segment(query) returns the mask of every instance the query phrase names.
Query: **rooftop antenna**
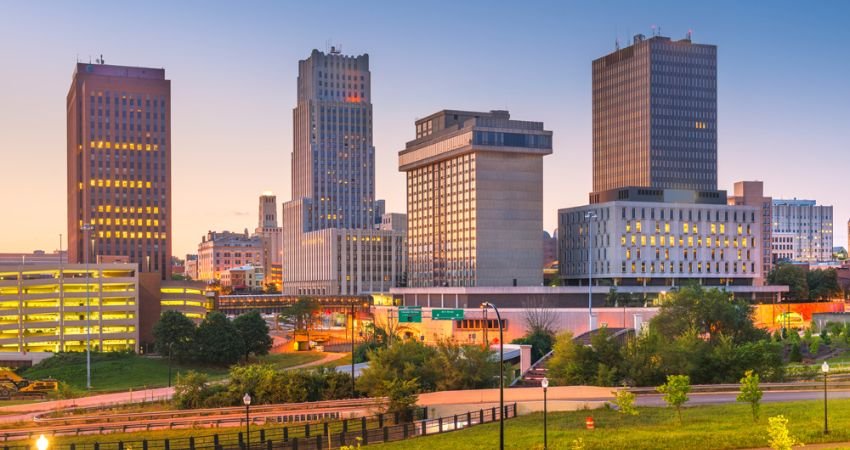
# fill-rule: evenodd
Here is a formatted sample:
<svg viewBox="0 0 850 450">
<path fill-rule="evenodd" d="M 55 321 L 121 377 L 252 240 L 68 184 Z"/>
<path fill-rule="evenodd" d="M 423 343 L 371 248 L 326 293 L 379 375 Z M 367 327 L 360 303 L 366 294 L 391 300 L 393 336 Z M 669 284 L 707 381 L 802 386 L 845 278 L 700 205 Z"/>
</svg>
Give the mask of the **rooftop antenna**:
<svg viewBox="0 0 850 450">
<path fill-rule="evenodd" d="M 690 28 L 687 33 L 687 40 L 690 41 L 692 40 L 692 31 Z"/>
<path fill-rule="evenodd" d="M 617 36 L 615 39 L 615 51 L 619 51 L 620 50 L 620 46 L 619 39 Z"/>
<path fill-rule="evenodd" d="M 102 53 L 98 59 L 96 59 L 96 63 L 103 65 L 105 62 L 103 58 L 103 57 Z"/>
</svg>

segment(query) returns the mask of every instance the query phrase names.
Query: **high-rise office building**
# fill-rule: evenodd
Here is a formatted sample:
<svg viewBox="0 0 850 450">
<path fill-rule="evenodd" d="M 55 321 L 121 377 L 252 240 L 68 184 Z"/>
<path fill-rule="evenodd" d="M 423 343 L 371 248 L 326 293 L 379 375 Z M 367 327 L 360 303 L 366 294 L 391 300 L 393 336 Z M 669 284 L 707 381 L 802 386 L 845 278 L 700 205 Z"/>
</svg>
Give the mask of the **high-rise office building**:
<svg viewBox="0 0 850 450">
<path fill-rule="evenodd" d="M 833 206 L 817 205 L 815 200 L 781 199 L 774 199 L 772 216 L 773 224 L 772 236 L 773 242 L 773 257 L 775 262 L 781 260 L 803 262 L 819 262 L 832 260 L 833 238 Z"/>
<path fill-rule="evenodd" d="M 475 112 L 444 110 L 416 121 L 416 139 L 407 143 L 405 149 L 399 152 L 399 169 L 407 173 L 408 237 L 408 286 L 415 287 L 536 286 L 542 284 L 543 246 L 540 233 L 543 227 L 542 196 L 543 155 L 552 154 L 552 132 L 543 129 L 543 123 L 511 120 L 508 111 Z"/>
<path fill-rule="evenodd" d="M 761 212 L 760 226 L 761 228 L 761 244 L 760 248 L 762 261 L 762 278 L 755 280 L 758 285 L 764 284 L 765 279 L 772 269 L 773 264 L 772 249 L 772 229 L 773 225 L 772 214 L 772 198 L 764 196 L 763 182 L 759 181 L 742 181 L 734 183 L 734 196 L 728 197 L 728 204 L 732 205 L 753 206 L 759 208 Z"/>
<path fill-rule="evenodd" d="M 714 45 L 693 44 L 690 37 L 675 41 L 665 37 L 636 35 L 632 45 L 595 60 L 592 64 L 593 104 L 593 192 L 602 192 L 628 186 L 709 191 L 717 189 L 717 50 Z"/>
<path fill-rule="evenodd" d="M 67 185 L 68 201 L 67 220 L 69 240 L 68 259 L 70 263 L 84 263 L 87 250 L 91 261 L 128 261 L 137 265 L 142 273 L 156 273 L 162 279 L 170 279 L 172 254 L 171 217 L 171 191 L 170 80 L 165 79 L 165 69 L 77 63 L 67 98 Z M 94 227 L 91 231 L 82 231 L 84 224 Z M 87 245 L 87 236 L 93 241 Z"/>
<path fill-rule="evenodd" d="M 404 232 L 375 229 L 384 212 L 384 203 L 375 199 L 375 151 L 372 132 L 371 78 L 368 55 L 346 56 L 333 49 L 327 54 L 314 49 L 308 59 L 299 62 L 298 103 L 293 113 L 292 200 L 284 204 L 283 283 L 285 293 L 296 295 L 318 295 L 357 294 L 387 290 L 400 284 L 404 278 Z"/>
</svg>

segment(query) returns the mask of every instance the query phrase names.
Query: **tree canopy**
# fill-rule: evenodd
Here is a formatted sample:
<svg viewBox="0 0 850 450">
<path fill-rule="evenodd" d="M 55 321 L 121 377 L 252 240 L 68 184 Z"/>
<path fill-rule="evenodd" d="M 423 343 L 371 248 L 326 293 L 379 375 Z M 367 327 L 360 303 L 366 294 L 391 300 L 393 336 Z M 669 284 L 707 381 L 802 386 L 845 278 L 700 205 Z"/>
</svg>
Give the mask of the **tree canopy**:
<svg viewBox="0 0 850 450">
<path fill-rule="evenodd" d="M 159 321 L 154 326 L 153 333 L 157 350 L 160 354 L 175 358 L 179 360 L 183 360 L 190 357 L 195 330 L 195 326 L 194 322 L 183 314 L 177 311 L 165 311 L 161 316 Z"/>
<path fill-rule="evenodd" d="M 272 339 L 269 334 L 269 329 L 267 324 L 258 311 L 251 311 L 240 315 L 233 320 L 233 324 L 237 331 L 243 342 L 245 355 L 244 354 L 246 363 L 251 353 L 257 356 L 268 354 L 272 346 Z"/>
</svg>

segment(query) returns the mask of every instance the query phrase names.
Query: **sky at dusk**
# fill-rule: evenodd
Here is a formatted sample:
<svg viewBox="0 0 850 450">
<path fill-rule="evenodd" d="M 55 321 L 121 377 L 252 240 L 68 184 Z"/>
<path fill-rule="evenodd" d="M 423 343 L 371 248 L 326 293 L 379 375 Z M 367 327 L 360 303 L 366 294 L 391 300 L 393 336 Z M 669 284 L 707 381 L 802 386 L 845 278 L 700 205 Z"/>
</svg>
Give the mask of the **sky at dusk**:
<svg viewBox="0 0 850 450">
<path fill-rule="evenodd" d="M 613 51 L 616 38 L 625 46 L 637 32 L 650 35 L 653 24 L 676 40 L 692 29 L 694 42 L 718 45 L 719 188 L 731 190 L 735 180 L 764 180 L 767 195 L 813 199 L 834 207 L 835 246 L 846 246 L 850 201 L 846 175 L 850 162 L 850 2 L 722 2 L 534 2 L 453 1 L 269 2 L 37 2 L 0 0 L 0 188 L 4 204 L 0 228 L 0 252 L 54 250 L 66 228 L 66 99 L 76 59 L 86 63 L 102 54 L 108 64 L 164 67 L 172 85 L 172 183 L 174 255 L 193 253 L 206 230 L 253 230 L 257 221 L 257 197 L 266 189 L 277 193 L 279 204 L 290 198 L 290 154 L 292 147 L 292 111 L 296 103 L 297 61 L 330 43 L 341 46 L 344 54 L 370 54 L 378 198 L 387 199 L 387 211 L 405 212 L 405 178 L 397 169 L 397 153 L 414 135 L 414 120 L 442 109 L 509 109 L 514 119 L 540 121 L 554 133 L 554 153 L 544 160 L 544 226 L 551 232 L 557 225 L 556 209 L 585 204 L 591 185 L 591 60 Z"/>
</svg>

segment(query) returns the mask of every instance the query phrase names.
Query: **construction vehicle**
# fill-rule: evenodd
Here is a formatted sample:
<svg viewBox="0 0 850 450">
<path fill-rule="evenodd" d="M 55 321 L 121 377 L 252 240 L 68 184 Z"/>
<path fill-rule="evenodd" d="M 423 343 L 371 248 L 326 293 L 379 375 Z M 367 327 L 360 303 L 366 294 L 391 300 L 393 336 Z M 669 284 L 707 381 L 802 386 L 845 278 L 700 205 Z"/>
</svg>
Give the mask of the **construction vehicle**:
<svg viewBox="0 0 850 450">
<path fill-rule="evenodd" d="M 6 368 L 0 368 L 0 399 L 9 399 L 15 396 L 46 396 L 47 393 L 58 390 L 58 381 L 54 379 L 38 380 L 29 380 L 22 377 L 10 369 Z"/>
</svg>

